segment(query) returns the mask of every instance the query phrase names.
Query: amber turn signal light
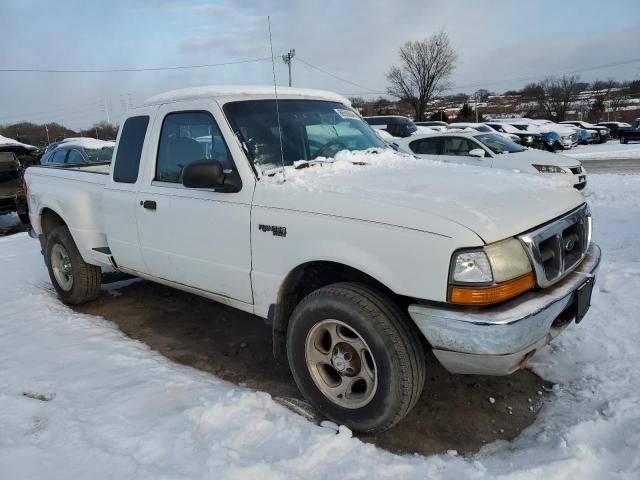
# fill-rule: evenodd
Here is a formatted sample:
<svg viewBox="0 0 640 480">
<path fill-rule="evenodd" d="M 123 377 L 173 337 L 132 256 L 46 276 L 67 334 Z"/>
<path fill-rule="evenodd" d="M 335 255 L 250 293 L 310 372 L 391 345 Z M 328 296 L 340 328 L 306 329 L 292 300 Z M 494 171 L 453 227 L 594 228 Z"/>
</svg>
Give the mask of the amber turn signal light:
<svg viewBox="0 0 640 480">
<path fill-rule="evenodd" d="M 511 280 L 492 285 L 471 287 L 453 286 L 449 286 L 448 293 L 448 299 L 450 303 L 466 305 L 488 305 L 497 303 L 514 297 L 529 290 L 535 286 L 535 278 L 533 272 L 529 273 Z"/>
</svg>

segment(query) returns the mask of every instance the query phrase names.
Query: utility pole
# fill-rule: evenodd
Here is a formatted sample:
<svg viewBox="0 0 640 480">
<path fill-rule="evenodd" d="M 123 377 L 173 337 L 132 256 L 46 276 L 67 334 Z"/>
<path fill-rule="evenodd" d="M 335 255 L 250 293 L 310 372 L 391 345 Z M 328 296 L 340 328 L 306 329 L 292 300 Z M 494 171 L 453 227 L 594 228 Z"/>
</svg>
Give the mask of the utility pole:
<svg viewBox="0 0 640 480">
<path fill-rule="evenodd" d="M 48 126 L 45 122 L 45 128 L 47 139 L 47 144 L 51 143 L 50 142 L 48 127 Z"/>
<path fill-rule="evenodd" d="M 295 49 L 291 49 L 288 53 L 282 56 L 282 59 L 285 64 L 287 64 L 288 68 L 288 76 L 289 82 L 288 84 L 290 88 L 292 85 L 292 59 L 294 58 L 295 54 Z"/>
<path fill-rule="evenodd" d="M 476 91 L 475 98 L 475 122 L 478 123 L 478 96 Z"/>
</svg>

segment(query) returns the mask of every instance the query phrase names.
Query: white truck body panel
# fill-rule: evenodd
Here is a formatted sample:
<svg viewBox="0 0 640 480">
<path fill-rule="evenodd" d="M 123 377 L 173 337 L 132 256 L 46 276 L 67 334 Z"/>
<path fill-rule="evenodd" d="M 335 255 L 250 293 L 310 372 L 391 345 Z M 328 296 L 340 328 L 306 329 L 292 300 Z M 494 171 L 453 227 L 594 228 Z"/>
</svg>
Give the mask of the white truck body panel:
<svg viewBox="0 0 640 480">
<path fill-rule="evenodd" d="M 451 254 L 459 248 L 480 246 L 519 234 L 583 204 L 583 196 L 569 189 L 552 188 L 539 179 L 505 172 L 502 183 L 481 181 L 493 171 L 425 162 L 389 182 L 366 170 L 324 178 L 318 190 L 312 191 L 256 174 L 220 107 L 227 101 L 238 101 L 239 92 L 212 89 L 160 96 L 130 114 L 150 116 L 137 181 L 132 184 L 115 183 L 112 177 L 103 174 L 48 168 L 31 168 L 27 174 L 31 216 L 35 232 L 41 234 L 40 216 L 45 207 L 57 213 L 67 225 L 85 261 L 98 265 L 110 265 L 109 257 L 93 249 L 108 246 L 119 269 L 213 298 L 266 317 L 270 306 L 277 302 L 279 288 L 289 273 L 306 262 L 319 261 L 337 262 L 369 274 L 397 294 L 421 299 L 445 302 Z M 242 189 L 236 193 L 222 193 L 207 189 L 195 189 L 153 181 L 162 120 L 168 112 L 195 110 L 211 112 L 219 127 L 242 179 Z M 302 98 L 337 101 L 340 97 L 284 88 L 278 98 Z M 242 99 L 273 99 L 269 91 L 242 89 Z M 286 240 L 261 229 L 261 225 L 286 225 Z M 143 201 L 156 201 L 159 207 L 153 211 L 141 207 Z"/>
</svg>

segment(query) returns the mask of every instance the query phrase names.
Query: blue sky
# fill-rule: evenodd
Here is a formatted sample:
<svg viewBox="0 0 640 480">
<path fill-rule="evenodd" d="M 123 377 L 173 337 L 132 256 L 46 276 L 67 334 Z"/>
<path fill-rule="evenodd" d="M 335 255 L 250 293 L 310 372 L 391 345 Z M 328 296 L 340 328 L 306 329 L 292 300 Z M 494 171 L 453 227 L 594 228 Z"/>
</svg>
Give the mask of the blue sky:
<svg viewBox="0 0 640 480">
<path fill-rule="evenodd" d="M 186 1 L 156 0 L 70 1 L 0 0 L 2 43 L 0 62 L 2 68 L 57 68 L 98 69 L 219 63 L 270 56 L 266 17 L 271 14 L 278 83 L 286 84 L 286 68 L 279 56 L 294 47 L 300 58 L 366 88 L 344 83 L 294 60 L 294 85 L 334 90 L 347 95 L 372 93 L 386 90 L 385 72 L 396 62 L 398 47 L 406 41 L 423 39 L 441 28 L 448 32 L 460 56 L 452 79 L 461 91 L 473 91 L 479 86 L 498 91 L 523 86 L 525 80 L 510 80 L 523 77 L 530 79 L 640 58 L 640 1 L 541 0 L 431 1 L 334 0 L 312 1 Z M 0 73 L 0 123 L 23 119 L 41 122 L 58 120 L 76 129 L 106 118 L 105 103 L 112 121 L 121 118 L 130 99 L 134 104 L 151 95 L 169 89 L 206 84 L 262 84 L 272 82 L 269 61 L 206 69 L 131 73 L 70 74 Z M 598 78 L 640 79 L 640 61 L 620 66 L 581 72 L 583 80 Z"/>
</svg>

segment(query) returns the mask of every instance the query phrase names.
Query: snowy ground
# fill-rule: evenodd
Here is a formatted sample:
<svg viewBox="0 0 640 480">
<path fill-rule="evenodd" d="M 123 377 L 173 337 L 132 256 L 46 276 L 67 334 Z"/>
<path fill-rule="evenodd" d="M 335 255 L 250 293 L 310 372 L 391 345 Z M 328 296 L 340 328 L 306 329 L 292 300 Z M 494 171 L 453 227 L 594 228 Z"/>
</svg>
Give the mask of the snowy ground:
<svg viewBox="0 0 640 480">
<path fill-rule="evenodd" d="M 542 376 L 558 384 L 550 402 L 544 406 L 536 422 L 512 443 L 500 442 L 489 445 L 478 454 L 464 458 L 454 453 L 427 457 L 394 455 L 353 438 L 347 429 L 320 428 L 278 405 L 267 395 L 226 383 L 211 375 L 173 363 L 127 337 L 102 318 L 74 313 L 55 299 L 36 242 L 23 233 L 0 239 L 0 469 L 0 479 L 152 479 L 228 478 L 232 479 L 327 478 L 477 478 L 551 479 L 558 478 L 602 479 L 606 478 L 637 479 L 640 475 L 640 328 L 635 303 L 640 282 L 639 222 L 640 176 L 591 175 L 587 195 L 595 217 L 594 239 L 602 246 L 604 258 L 590 313 L 579 326 L 573 326 L 551 346 L 534 358 L 533 368 Z"/>
<path fill-rule="evenodd" d="M 585 145 L 580 145 L 568 151 L 560 151 L 559 153 L 570 156 L 582 161 L 595 160 L 628 160 L 626 159 L 640 160 L 640 143 L 621 144 L 618 140 L 611 140 L 603 144 Z"/>
</svg>

